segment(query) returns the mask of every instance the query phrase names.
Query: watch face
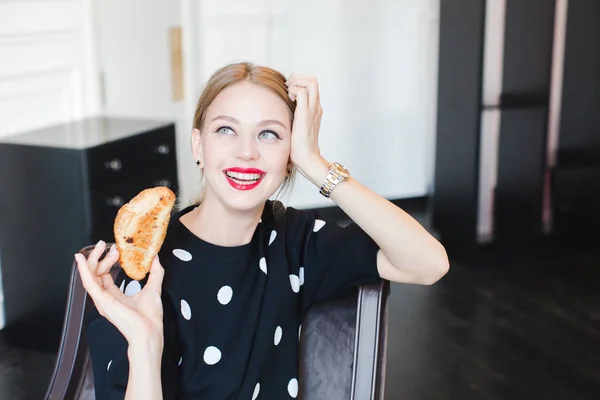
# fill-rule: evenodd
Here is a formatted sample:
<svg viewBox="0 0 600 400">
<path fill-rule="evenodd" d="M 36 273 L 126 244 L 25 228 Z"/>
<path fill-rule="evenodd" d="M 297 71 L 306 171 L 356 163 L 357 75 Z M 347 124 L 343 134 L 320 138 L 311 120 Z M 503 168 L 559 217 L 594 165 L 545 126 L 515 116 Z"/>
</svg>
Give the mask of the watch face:
<svg viewBox="0 0 600 400">
<path fill-rule="evenodd" d="M 350 175 L 348 170 L 342 165 L 336 162 L 334 162 L 333 165 L 337 173 L 341 175 L 344 178 L 348 178 Z"/>
</svg>

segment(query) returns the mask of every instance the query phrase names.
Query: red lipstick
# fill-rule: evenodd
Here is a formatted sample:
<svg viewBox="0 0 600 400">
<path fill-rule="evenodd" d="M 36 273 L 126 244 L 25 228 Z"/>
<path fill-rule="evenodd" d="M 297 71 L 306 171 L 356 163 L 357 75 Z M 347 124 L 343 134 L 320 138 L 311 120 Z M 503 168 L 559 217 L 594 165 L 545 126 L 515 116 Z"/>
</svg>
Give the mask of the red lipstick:
<svg viewBox="0 0 600 400">
<path fill-rule="evenodd" d="M 229 184 L 234 188 L 238 190 L 249 190 L 253 189 L 259 185 L 266 174 L 267 173 L 259 169 L 253 168 L 249 168 L 233 167 L 223 170 L 224 174 Z M 257 174 L 261 176 L 256 180 L 252 180 L 246 181 L 241 179 L 237 179 L 237 177 L 232 177 L 227 174 L 229 172 L 239 174 Z"/>
<path fill-rule="evenodd" d="M 226 169 L 223 171 L 251 174 L 259 174 L 264 175 L 267 173 L 257 168 L 249 168 L 233 167 L 231 168 Z"/>
</svg>

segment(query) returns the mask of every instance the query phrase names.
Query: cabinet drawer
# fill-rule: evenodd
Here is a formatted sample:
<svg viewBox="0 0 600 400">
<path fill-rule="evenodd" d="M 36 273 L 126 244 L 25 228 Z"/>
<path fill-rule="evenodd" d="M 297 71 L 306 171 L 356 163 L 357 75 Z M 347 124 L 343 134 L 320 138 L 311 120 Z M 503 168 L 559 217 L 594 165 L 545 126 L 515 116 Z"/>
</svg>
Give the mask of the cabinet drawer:
<svg viewBox="0 0 600 400">
<path fill-rule="evenodd" d="M 113 241 L 113 226 L 116 215 L 121 206 L 128 202 L 140 192 L 145 189 L 158 186 L 168 186 L 176 195 L 178 191 L 177 176 L 175 168 L 170 170 L 158 171 L 154 170 L 151 174 L 147 174 L 143 179 L 138 179 L 131 182 L 115 184 L 97 191 L 90 192 L 90 197 L 92 208 L 92 241 L 102 240 Z"/>
<path fill-rule="evenodd" d="M 107 187 L 111 187 L 116 183 L 138 181 L 141 176 L 147 176 L 149 170 L 174 168 L 176 164 L 174 125 L 114 142 L 107 145 L 95 148 L 89 150 L 87 156 L 89 176 L 88 189 L 92 191 Z"/>
</svg>

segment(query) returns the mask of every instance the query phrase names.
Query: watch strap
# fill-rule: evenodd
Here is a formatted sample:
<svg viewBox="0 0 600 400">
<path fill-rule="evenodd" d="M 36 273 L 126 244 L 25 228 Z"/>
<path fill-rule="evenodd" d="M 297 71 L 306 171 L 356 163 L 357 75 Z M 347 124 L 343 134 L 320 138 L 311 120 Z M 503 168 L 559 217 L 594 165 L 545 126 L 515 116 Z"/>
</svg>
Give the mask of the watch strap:
<svg viewBox="0 0 600 400">
<path fill-rule="evenodd" d="M 332 192 L 339 183 L 346 179 L 338 173 L 333 164 L 330 164 L 329 171 L 319 191 L 324 197 L 329 198 Z"/>
</svg>

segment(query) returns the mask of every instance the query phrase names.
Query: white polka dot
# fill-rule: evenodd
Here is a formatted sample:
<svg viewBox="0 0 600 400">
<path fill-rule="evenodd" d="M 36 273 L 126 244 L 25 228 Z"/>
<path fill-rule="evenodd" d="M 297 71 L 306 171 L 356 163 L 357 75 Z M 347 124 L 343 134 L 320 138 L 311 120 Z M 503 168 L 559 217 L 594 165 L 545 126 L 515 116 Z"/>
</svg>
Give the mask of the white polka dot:
<svg viewBox="0 0 600 400">
<path fill-rule="evenodd" d="M 121 292 L 124 292 L 125 286 L 125 279 L 124 279 L 121 284 L 119 289 L 120 289 Z"/>
<path fill-rule="evenodd" d="M 300 280 L 298 276 L 293 274 L 290 274 L 289 276 L 292 289 L 295 293 L 298 293 L 300 289 Z"/>
<path fill-rule="evenodd" d="M 270 245 L 271 245 L 277 236 L 277 232 L 274 230 L 273 230 L 270 235 L 269 244 Z"/>
<path fill-rule="evenodd" d="M 135 280 L 132 280 L 126 287 L 124 292 L 126 296 L 132 296 L 140 292 L 141 290 L 141 286 L 139 282 Z"/>
<path fill-rule="evenodd" d="M 296 398 L 298 394 L 298 383 L 297 379 L 294 378 L 293 380 L 292 378 L 288 384 L 288 391 L 289 395 L 293 398 Z"/>
<path fill-rule="evenodd" d="M 221 358 L 221 351 L 217 348 L 213 346 L 209 346 L 205 351 L 204 354 L 204 359 L 205 363 L 209 365 L 213 365 L 219 362 Z"/>
<path fill-rule="evenodd" d="M 279 325 L 275 330 L 274 341 L 275 346 L 277 346 L 280 342 L 282 338 L 282 329 Z"/>
<path fill-rule="evenodd" d="M 256 400 L 260 391 L 260 385 L 261 384 L 257 383 L 254 390 L 252 398 L 252 400 Z"/>
<path fill-rule="evenodd" d="M 313 229 L 314 232 L 318 232 L 326 223 L 325 221 L 318 219 L 316 219 L 315 222 Z"/>
<path fill-rule="evenodd" d="M 300 267 L 299 272 L 300 285 L 303 285 L 304 283 L 304 274 L 305 270 L 304 267 Z"/>
<path fill-rule="evenodd" d="M 231 287 L 229 286 L 223 286 L 219 291 L 217 295 L 218 301 L 223 305 L 227 305 L 231 300 L 233 295 L 233 291 Z"/>
<path fill-rule="evenodd" d="M 190 320 L 191 318 L 191 309 L 189 305 L 186 301 L 182 299 L 181 302 L 181 311 L 182 315 L 186 320 Z"/>
<path fill-rule="evenodd" d="M 266 274 L 267 274 L 267 265 L 265 257 L 262 257 L 259 262 L 260 269 Z"/>
<path fill-rule="evenodd" d="M 298 331 L 298 338 L 300 341 L 302 329 L 302 324 L 300 324 Z"/>
<path fill-rule="evenodd" d="M 172 251 L 173 255 L 174 255 L 181 260 L 186 262 L 192 260 L 192 256 L 188 251 L 181 249 L 175 249 Z"/>
<path fill-rule="evenodd" d="M 112 360 L 110 360 L 107 366 L 107 372 L 110 368 L 112 363 Z"/>
<path fill-rule="evenodd" d="M 178 366 L 180 366 L 182 362 L 183 359 L 182 358 L 181 356 L 178 362 Z"/>
</svg>

